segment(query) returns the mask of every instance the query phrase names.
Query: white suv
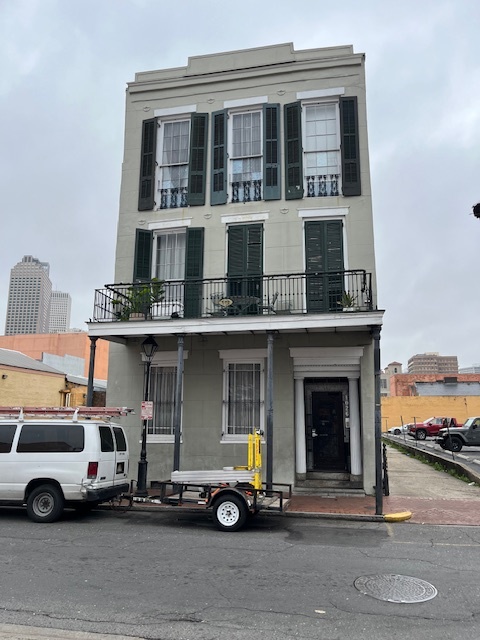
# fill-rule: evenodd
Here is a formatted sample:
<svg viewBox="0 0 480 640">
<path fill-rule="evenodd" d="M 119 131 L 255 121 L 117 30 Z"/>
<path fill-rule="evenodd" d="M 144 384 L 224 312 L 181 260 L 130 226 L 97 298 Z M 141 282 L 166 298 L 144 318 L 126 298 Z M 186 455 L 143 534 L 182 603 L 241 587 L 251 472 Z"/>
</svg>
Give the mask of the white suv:
<svg viewBox="0 0 480 640">
<path fill-rule="evenodd" d="M 52 522 L 60 518 L 65 506 L 72 506 L 76 508 L 87 508 L 109 500 L 129 490 L 128 475 L 129 456 L 127 440 L 121 426 L 102 420 L 81 420 L 69 418 L 24 419 L 20 416 L 15 419 L 0 419 L 0 503 L 4 505 L 26 505 L 28 517 L 35 522 Z"/>
</svg>

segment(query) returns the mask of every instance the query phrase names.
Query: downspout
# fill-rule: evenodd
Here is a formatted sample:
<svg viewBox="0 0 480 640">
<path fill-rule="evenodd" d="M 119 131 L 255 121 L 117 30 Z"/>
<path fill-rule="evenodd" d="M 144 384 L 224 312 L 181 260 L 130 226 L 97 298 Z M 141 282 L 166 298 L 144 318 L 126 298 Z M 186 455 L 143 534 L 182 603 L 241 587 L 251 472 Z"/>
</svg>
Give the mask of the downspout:
<svg viewBox="0 0 480 640">
<path fill-rule="evenodd" d="M 267 490 L 272 490 L 273 482 L 273 350 L 274 332 L 270 331 L 267 334 L 267 377 L 266 400 L 266 445 L 267 453 L 266 476 L 266 486 Z"/>
<path fill-rule="evenodd" d="M 375 438 L 375 493 L 376 515 L 382 515 L 383 511 L 383 476 L 381 430 L 381 379 L 380 356 L 380 338 L 381 326 L 375 326 L 370 329 L 374 344 L 374 388 L 375 410 L 374 430 Z"/>
<path fill-rule="evenodd" d="M 177 371 L 175 397 L 174 416 L 174 450 L 173 471 L 178 471 L 180 468 L 180 450 L 181 408 L 182 390 L 183 374 L 184 352 L 184 335 L 177 335 Z"/>
<path fill-rule="evenodd" d="M 90 351 L 89 370 L 87 388 L 86 406 L 89 407 L 93 406 L 93 399 L 94 377 L 94 371 L 95 359 L 96 345 L 97 337 L 90 337 L 91 344 L 90 345 Z"/>
</svg>

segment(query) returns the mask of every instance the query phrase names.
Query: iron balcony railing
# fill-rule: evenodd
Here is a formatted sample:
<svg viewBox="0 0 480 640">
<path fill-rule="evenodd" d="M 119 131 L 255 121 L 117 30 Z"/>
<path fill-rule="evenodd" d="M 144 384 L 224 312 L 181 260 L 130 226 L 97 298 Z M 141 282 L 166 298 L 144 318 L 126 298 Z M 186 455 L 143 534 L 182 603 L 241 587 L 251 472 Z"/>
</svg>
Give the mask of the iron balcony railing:
<svg viewBox="0 0 480 640">
<path fill-rule="evenodd" d="M 372 310 L 371 274 L 363 270 L 349 270 L 332 272 L 309 272 L 301 274 L 286 274 L 265 276 L 231 277 L 162 282 L 155 280 L 142 282 L 110 284 L 95 291 L 93 322 L 126 321 L 136 319 L 142 320 L 215 317 L 224 318 L 243 316 L 352 312 Z"/>
</svg>

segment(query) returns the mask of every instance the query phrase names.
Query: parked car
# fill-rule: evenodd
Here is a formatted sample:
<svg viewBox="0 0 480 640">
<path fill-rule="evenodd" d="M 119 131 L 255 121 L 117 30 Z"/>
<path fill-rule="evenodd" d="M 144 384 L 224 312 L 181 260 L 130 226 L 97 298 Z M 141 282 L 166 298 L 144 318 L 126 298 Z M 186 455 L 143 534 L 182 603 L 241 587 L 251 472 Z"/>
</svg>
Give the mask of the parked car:
<svg viewBox="0 0 480 640">
<path fill-rule="evenodd" d="M 0 504 L 26 506 L 28 517 L 35 522 L 52 522 L 60 518 L 65 505 L 82 510 L 109 500 L 129 490 L 128 474 L 129 456 L 127 441 L 122 427 L 103 420 L 82 420 L 67 418 L 24 419 L 22 414 L 15 418 L 0 419 Z"/>
<path fill-rule="evenodd" d="M 407 433 L 409 425 L 407 424 L 405 425 L 404 425 L 393 427 L 387 430 L 387 434 L 388 433 L 392 435 L 401 435 Z"/>
<path fill-rule="evenodd" d="M 437 435 L 436 442 L 444 449 L 455 452 L 459 452 L 465 446 L 480 446 L 480 417 L 472 417 L 467 419 L 463 426 L 452 429 L 442 428 Z"/>
<path fill-rule="evenodd" d="M 418 440 L 425 440 L 427 436 L 431 437 L 436 436 L 443 427 L 455 428 L 463 426 L 455 418 L 442 416 L 440 417 L 432 417 L 422 422 L 413 423 L 409 425 L 408 435 Z"/>
</svg>

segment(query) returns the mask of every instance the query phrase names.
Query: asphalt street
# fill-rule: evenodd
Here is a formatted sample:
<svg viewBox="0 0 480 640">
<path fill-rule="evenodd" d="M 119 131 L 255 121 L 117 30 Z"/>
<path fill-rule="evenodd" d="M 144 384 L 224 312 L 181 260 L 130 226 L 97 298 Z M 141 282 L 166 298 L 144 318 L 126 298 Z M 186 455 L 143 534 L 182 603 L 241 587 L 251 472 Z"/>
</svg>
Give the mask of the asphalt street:
<svg viewBox="0 0 480 640">
<path fill-rule="evenodd" d="M 465 640 L 480 637 L 478 576 L 480 569 L 480 527 L 419 526 L 405 522 L 396 524 L 369 522 L 341 522 L 271 516 L 254 518 L 246 529 L 236 533 L 218 533 L 206 513 L 152 513 L 96 511 L 84 517 L 71 511 L 57 524 L 41 525 L 31 523 L 22 509 L 2 509 L 0 513 L 0 638 L 32 640 L 94 640 L 122 637 L 164 640 L 248 640 L 261 635 L 263 639 L 384 640 L 401 631 L 402 639 L 426 640 L 441 637 L 446 640 Z M 428 582 L 439 591 L 433 599 L 412 604 L 388 602 L 360 592 L 353 583 L 361 577 L 400 575 Z"/>
</svg>

